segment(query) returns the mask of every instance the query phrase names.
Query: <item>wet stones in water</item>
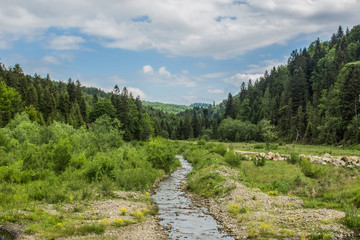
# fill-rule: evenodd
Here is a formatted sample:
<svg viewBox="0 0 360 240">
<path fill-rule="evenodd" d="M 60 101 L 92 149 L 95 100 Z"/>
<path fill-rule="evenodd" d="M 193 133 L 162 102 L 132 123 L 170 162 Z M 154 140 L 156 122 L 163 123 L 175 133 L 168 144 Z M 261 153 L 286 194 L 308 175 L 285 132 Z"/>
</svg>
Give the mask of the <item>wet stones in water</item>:
<svg viewBox="0 0 360 240">
<path fill-rule="evenodd" d="M 190 198 L 186 197 L 185 193 L 180 186 L 184 181 L 186 176 L 192 169 L 191 165 L 182 157 L 178 156 L 179 159 L 182 165 L 182 168 L 177 170 L 171 174 L 172 175 L 162 181 L 153 197 L 159 208 L 159 218 L 161 218 L 160 224 L 163 225 L 164 230 L 168 231 L 171 239 L 205 239 L 209 240 L 214 239 L 235 239 L 233 238 L 224 233 L 220 233 L 218 229 L 223 229 L 223 226 L 219 225 L 211 215 L 205 214 L 206 210 L 203 206 L 198 206 L 192 202 Z"/>
</svg>

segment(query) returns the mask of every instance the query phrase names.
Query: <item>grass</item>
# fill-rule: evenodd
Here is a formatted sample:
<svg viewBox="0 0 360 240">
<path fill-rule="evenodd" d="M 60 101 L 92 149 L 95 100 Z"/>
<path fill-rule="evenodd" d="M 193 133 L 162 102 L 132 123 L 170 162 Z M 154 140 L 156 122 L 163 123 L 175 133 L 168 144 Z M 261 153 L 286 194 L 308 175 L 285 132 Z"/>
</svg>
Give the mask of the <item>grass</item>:
<svg viewBox="0 0 360 240">
<path fill-rule="evenodd" d="M 320 156 L 325 153 L 333 155 L 360 155 L 359 150 L 343 149 L 338 147 L 297 145 L 295 147 L 296 152 L 291 153 L 292 145 L 277 144 L 277 152 L 291 156 L 288 161 L 266 161 L 265 165 L 259 167 L 251 161 L 243 159 L 237 161 L 232 154 L 214 151 L 216 143 L 203 143 L 199 145 L 189 144 L 183 147 L 183 155 L 192 163 L 194 168 L 188 178 L 188 189 L 203 197 L 216 197 L 226 195 L 232 188 L 224 189 L 225 178 L 215 171 L 224 167 L 235 169 L 239 174 L 235 177 L 238 181 L 251 188 L 257 188 L 270 195 L 284 195 L 295 196 L 303 198 L 303 208 L 329 208 L 345 211 L 349 206 L 356 210 L 347 211 L 343 223 L 350 228 L 356 230 L 360 229 L 360 217 L 358 208 L 360 207 L 360 168 L 352 169 L 327 165 L 314 164 L 297 156 L 300 154 Z M 227 210 L 230 215 L 249 226 L 248 233 L 249 238 L 273 238 L 294 236 L 294 232 L 289 229 L 282 229 L 278 232 L 270 223 L 264 222 L 260 225 L 251 226 L 251 221 L 246 214 L 250 211 L 244 207 L 241 200 L 228 203 Z M 258 148 L 259 143 L 221 143 L 219 148 L 227 147 L 228 151 L 241 150 L 254 152 L 265 151 Z M 333 239 L 333 233 L 319 230 L 310 235 L 305 239 Z M 248 154 L 253 160 L 256 153 Z M 252 199 L 256 201 L 256 195 Z"/>
<path fill-rule="evenodd" d="M 360 156 L 360 145 L 354 146 L 350 146 L 346 147 L 342 146 L 317 145 L 312 145 L 296 144 L 293 149 L 293 144 L 274 144 L 274 143 L 270 145 L 271 151 L 280 153 L 281 154 L 289 154 L 292 152 L 297 152 L 301 154 L 310 155 L 323 156 L 326 152 L 333 156 Z M 243 142 L 239 143 L 227 143 L 211 142 L 214 144 L 222 144 L 229 148 L 230 146 L 234 150 L 248 151 L 255 152 L 267 152 L 266 145 L 265 143 L 247 143 Z"/>
</svg>

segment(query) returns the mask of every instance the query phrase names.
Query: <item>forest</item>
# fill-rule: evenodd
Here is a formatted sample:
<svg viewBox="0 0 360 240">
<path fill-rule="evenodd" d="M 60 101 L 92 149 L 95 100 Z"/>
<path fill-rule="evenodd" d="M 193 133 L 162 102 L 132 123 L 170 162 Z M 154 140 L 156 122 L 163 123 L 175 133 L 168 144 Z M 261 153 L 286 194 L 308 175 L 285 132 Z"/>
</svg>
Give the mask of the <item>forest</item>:
<svg viewBox="0 0 360 240">
<path fill-rule="evenodd" d="M 74 81 L 70 78 L 67 83 L 52 81 L 49 75 L 44 78 L 37 75 L 32 76 L 26 75 L 18 64 L 7 69 L 3 63 L 0 68 L 2 103 L 0 125 L 5 126 L 18 112 L 26 111 L 31 120 L 43 125 L 48 125 L 55 121 L 69 124 L 76 128 L 91 123 L 104 114 L 119 121 L 126 141 L 137 140 L 146 140 L 151 136 L 160 136 L 171 139 L 211 139 L 225 141 L 263 141 L 260 122 L 265 119 L 273 126 L 279 140 L 286 142 L 300 142 L 310 144 L 324 144 L 347 145 L 358 144 L 360 140 L 359 98 L 360 90 L 360 25 L 344 31 L 340 25 L 337 32 L 333 34 L 330 41 L 315 40 L 306 48 L 292 51 L 286 65 L 275 67 L 254 82 L 242 83 L 239 93 L 233 96 L 229 93 L 228 98 L 218 105 L 196 103 L 190 107 L 141 101 L 139 97 L 135 97 L 124 88 L 115 87 L 110 94 L 95 88 L 82 87 L 80 81 Z"/>
</svg>

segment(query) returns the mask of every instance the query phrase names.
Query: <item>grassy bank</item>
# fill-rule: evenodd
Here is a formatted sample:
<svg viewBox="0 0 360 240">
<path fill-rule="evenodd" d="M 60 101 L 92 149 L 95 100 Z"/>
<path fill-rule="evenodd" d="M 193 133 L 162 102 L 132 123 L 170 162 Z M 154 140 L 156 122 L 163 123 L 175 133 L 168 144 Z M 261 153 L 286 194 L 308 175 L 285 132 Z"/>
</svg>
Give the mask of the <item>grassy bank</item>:
<svg viewBox="0 0 360 240">
<path fill-rule="evenodd" d="M 351 168 L 335 167 L 327 165 L 312 164 L 308 160 L 302 159 L 287 162 L 271 161 L 265 161 L 264 164 L 257 164 L 231 152 L 226 152 L 227 148 L 238 150 L 252 151 L 256 149 L 253 144 L 233 144 L 208 143 L 201 142 L 197 143 L 184 144 L 183 149 L 183 155 L 193 164 L 194 168 L 193 172 L 189 174 L 188 189 L 201 196 L 206 198 L 210 197 L 216 199 L 229 193 L 235 187 L 226 183 L 226 179 L 231 179 L 244 185 L 251 188 L 257 188 L 268 195 L 273 196 L 296 196 L 303 199 L 302 208 L 327 208 L 340 210 L 346 212 L 346 217 L 338 220 L 349 228 L 355 230 L 360 228 L 360 217 L 359 213 L 360 203 L 360 169 L 356 168 Z M 322 152 L 332 152 L 332 154 L 357 155 L 357 152 L 353 152 L 349 150 L 340 150 L 335 147 L 325 147 L 320 150 L 316 150 L 318 146 L 296 146 L 296 150 L 303 149 L 299 154 L 318 154 Z M 285 145 L 283 148 L 279 148 L 278 152 L 290 155 L 290 151 L 286 151 Z M 221 174 L 223 168 L 232 169 L 234 173 Z M 241 208 L 229 211 L 235 210 L 239 213 L 246 213 L 247 210 Z M 256 154 L 249 155 L 254 159 Z"/>
<path fill-rule="evenodd" d="M 281 154 L 289 154 L 292 152 L 296 152 L 300 154 L 321 156 L 327 153 L 333 156 L 360 156 L 360 145 L 344 146 L 315 145 L 294 144 L 278 143 L 273 143 L 269 145 L 272 152 L 277 152 Z M 259 152 L 267 152 L 266 144 L 261 142 L 243 142 L 239 143 L 233 142 L 229 143 L 219 142 L 211 142 L 214 144 L 221 144 L 225 146 L 234 150 L 244 151 Z"/>
</svg>

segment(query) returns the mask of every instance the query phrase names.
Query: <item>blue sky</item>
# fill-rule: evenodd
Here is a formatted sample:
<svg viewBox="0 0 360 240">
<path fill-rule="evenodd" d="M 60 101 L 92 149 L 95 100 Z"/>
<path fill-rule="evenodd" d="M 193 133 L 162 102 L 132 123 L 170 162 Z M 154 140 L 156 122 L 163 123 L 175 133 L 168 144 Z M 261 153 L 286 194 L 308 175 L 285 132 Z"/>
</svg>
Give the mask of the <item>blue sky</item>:
<svg viewBox="0 0 360 240">
<path fill-rule="evenodd" d="M 19 63 L 27 74 L 38 74 L 45 77 L 48 72 L 53 80 L 66 82 L 68 78 L 79 79 L 83 85 L 97 87 L 110 92 L 116 83 L 120 88 L 125 87 L 145 100 L 189 105 L 194 102 L 218 103 L 224 99 L 229 92 L 237 93 L 242 82 L 257 78 L 264 74 L 264 70 L 286 63 L 291 50 L 306 47 L 318 37 L 322 40 L 328 40 L 340 25 L 351 28 L 360 23 L 360 0 L 270 0 L 266 1 L 254 0 L 241 1 L 225 0 L 152 0 L 107 0 L 103 1 L 87 0 L 54 0 L 50 1 L 32 0 L 0 0 L 0 61 L 9 66 Z"/>
</svg>

